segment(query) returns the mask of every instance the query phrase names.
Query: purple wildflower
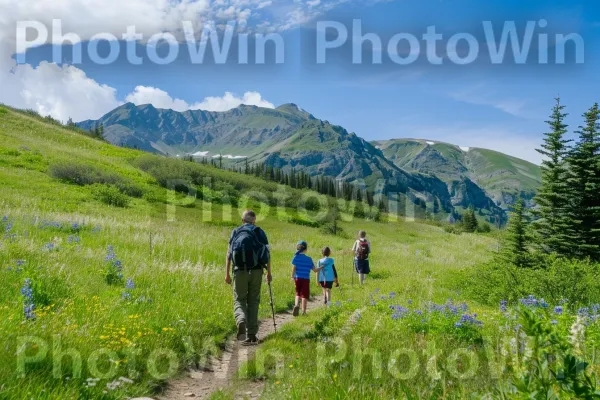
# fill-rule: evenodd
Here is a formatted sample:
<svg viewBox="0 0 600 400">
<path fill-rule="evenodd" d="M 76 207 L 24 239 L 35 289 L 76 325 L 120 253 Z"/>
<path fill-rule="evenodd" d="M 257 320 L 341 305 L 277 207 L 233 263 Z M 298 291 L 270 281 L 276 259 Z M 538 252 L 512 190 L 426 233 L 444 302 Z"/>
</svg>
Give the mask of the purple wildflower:
<svg viewBox="0 0 600 400">
<path fill-rule="evenodd" d="M 560 315 L 562 315 L 564 310 L 562 306 L 556 306 L 554 309 L 554 313 Z"/>
<path fill-rule="evenodd" d="M 129 289 L 134 289 L 135 287 L 134 281 L 130 278 L 128 278 L 126 284 L 126 288 Z"/>
<path fill-rule="evenodd" d="M 508 302 L 506 300 L 502 300 L 501 302 L 500 300 L 500 311 L 502 312 L 506 312 L 507 310 L 507 306 Z"/>
</svg>

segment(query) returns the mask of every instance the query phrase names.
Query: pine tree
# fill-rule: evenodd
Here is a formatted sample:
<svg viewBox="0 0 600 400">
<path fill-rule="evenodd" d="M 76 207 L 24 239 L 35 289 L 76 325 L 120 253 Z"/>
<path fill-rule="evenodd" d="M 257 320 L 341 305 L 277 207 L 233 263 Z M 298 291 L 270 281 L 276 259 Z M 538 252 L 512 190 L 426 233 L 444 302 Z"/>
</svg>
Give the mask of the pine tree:
<svg viewBox="0 0 600 400">
<path fill-rule="evenodd" d="M 472 233 L 476 231 L 478 227 L 478 222 L 473 208 L 469 208 L 464 214 L 462 219 L 463 227 L 464 231 Z"/>
<path fill-rule="evenodd" d="M 572 254 L 573 246 L 573 234 L 572 223 L 569 217 L 570 209 L 570 186 L 567 181 L 569 172 L 567 161 L 570 140 L 564 138 L 567 132 L 568 125 L 563 122 L 568 114 L 564 113 L 565 106 L 560 103 L 560 98 L 557 98 L 552 114 L 547 122 L 551 131 L 545 134 L 544 143 L 537 151 L 545 157 L 541 165 L 542 175 L 542 183 L 534 200 L 538 207 L 534 211 L 534 215 L 539 218 L 534 224 L 537 246 L 547 253 L 556 253 L 566 255 Z"/>
<path fill-rule="evenodd" d="M 104 127 L 103 123 L 101 123 L 98 129 L 98 137 L 102 139 L 104 138 Z"/>
<path fill-rule="evenodd" d="M 528 247 L 529 237 L 527 230 L 529 220 L 525 208 L 523 199 L 520 198 L 515 205 L 514 209 L 510 214 L 509 223 L 503 243 L 502 251 L 500 255 L 501 260 L 510 263 L 519 267 L 525 267 L 529 266 L 529 252 Z"/>
<path fill-rule="evenodd" d="M 577 131 L 579 138 L 569 156 L 569 161 L 571 168 L 571 177 L 568 182 L 573 191 L 572 201 L 573 207 L 572 221 L 574 225 L 576 256 L 583 258 L 589 258 L 600 261 L 600 127 L 599 123 L 600 117 L 600 109 L 597 103 L 584 114 L 585 124 Z"/>
</svg>

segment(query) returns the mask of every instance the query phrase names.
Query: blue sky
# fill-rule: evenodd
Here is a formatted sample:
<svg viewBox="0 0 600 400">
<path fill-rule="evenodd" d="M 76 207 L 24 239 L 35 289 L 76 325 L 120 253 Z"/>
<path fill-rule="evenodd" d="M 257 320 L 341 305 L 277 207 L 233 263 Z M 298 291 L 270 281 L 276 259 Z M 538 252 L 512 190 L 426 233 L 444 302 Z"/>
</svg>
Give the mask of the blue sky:
<svg viewBox="0 0 600 400">
<path fill-rule="evenodd" d="M 105 109 L 116 101 L 122 102 L 140 86 L 157 89 L 190 105 L 201 102 L 208 97 L 221 97 L 228 91 L 241 98 L 246 92 L 258 92 L 262 101 L 274 105 L 293 102 L 320 118 L 341 125 L 368 140 L 410 137 L 445 141 L 464 146 L 491 148 L 539 163 L 540 158 L 534 149 L 540 142 L 555 97 L 559 94 L 571 115 L 569 121 L 573 126 L 580 123 L 579 115 L 600 99 L 597 71 L 600 64 L 600 7 L 592 1 L 477 1 L 473 0 L 375 1 L 349 1 L 343 2 L 325 2 L 306 8 L 300 20 L 280 30 L 285 44 L 286 59 L 283 65 L 240 66 L 233 62 L 223 65 L 193 65 L 183 56 L 173 64 L 161 66 L 146 63 L 140 66 L 128 65 L 123 58 L 111 65 L 96 65 L 86 60 L 75 67 L 98 86 L 112 90 L 113 99 L 100 98 Z M 535 62 L 536 52 L 524 66 L 510 62 L 491 66 L 484 50 L 472 65 L 457 66 L 445 59 L 444 65 L 428 65 L 423 48 L 416 63 L 405 66 L 386 61 L 381 65 L 353 65 L 349 48 L 333 51 L 326 65 L 314 65 L 315 27 L 318 21 L 338 21 L 350 28 L 352 19 L 362 20 L 363 33 L 375 32 L 385 44 L 393 34 L 404 32 L 420 37 L 431 26 L 444 35 L 443 44 L 454 34 L 466 32 L 475 36 L 485 51 L 482 21 L 490 21 L 500 28 L 505 21 L 515 21 L 519 29 L 524 29 L 526 21 L 547 20 L 547 28 L 535 31 L 551 35 L 577 33 L 585 40 L 585 64 L 540 65 Z M 248 25 L 281 24 L 288 20 L 297 2 L 282 2 L 252 8 L 250 17 L 244 17 Z M 40 68 L 40 62 L 51 61 L 52 48 L 47 45 L 27 51 L 27 62 L 33 68 Z M 80 111 L 79 117 L 96 118 L 105 110 L 99 107 Z M 71 106 L 68 102 L 59 111 L 45 107 L 63 118 Z M 362 56 L 368 60 L 371 56 L 368 45 Z M 65 46 L 66 62 L 71 49 Z M 574 54 L 567 52 L 567 58 L 574 60 Z M 20 98 L 13 101 L 18 107 Z"/>
</svg>

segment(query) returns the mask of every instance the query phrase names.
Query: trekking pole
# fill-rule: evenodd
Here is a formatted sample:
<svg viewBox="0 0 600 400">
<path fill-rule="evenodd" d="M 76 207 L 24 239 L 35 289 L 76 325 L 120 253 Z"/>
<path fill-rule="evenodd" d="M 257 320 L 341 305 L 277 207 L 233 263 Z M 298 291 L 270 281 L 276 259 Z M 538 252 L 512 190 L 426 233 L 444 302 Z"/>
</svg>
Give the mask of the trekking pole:
<svg viewBox="0 0 600 400">
<path fill-rule="evenodd" d="M 270 303 L 272 311 L 272 315 L 274 328 L 274 332 L 277 333 L 277 327 L 275 315 L 273 298 L 271 284 L 271 282 L 268 282 L 269 293 L 270 299 Z"/>
</svg>

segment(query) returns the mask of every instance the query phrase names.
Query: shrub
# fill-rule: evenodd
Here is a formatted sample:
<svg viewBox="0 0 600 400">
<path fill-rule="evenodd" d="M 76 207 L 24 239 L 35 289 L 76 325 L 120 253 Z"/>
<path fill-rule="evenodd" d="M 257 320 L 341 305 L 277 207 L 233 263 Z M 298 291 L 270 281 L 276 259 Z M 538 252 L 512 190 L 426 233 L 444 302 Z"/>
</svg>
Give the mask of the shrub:
<svg viewBox="0 0 600 400">
<path fill-rule="evenodd" d="M 477 232 L 482 233 L 490 233 L 491 231 L 491 227 L 489 223 L 485 222 L 478 226 Z"/>
<path fill-rule="evenodd" d="M 497 304 L 502 300 L 515 301 L 530 294 L 557 303 L 564 299 L 568 299 L 571 304 L 588 304 L 600 301 L 600 265 L 581 261 L 569 260 L 555 256 L 544 256 L 537 259 L 534 268 L 522 268 L 496 260 L 489 263 L 478 266 L 465 277 L 460 278 L 464 285 L 464 278 L 468 279 L 470 283 L 465 290 L 470 297 L 487 304 Z"/>
<path fill-rule="evenodd" d="M 82 186 L 88 185 L 99 184 L 112 185 L 118 188 L 120 192 L 132 197 L 140 198 L 144 195 L 144 190 L 134 184 L 129 180 L 118 175 L 95 166 L 88 164 L 76 162 L 62 162 L 50 166 L 50 175 L 54 178 L 59 179 L 74 184 Z"/>
<path fill-rule="evenodd" d="M 95 198 L 104 203 L 110 206 L 120 207 L 124 208 L 128 206 L 130 201 L 129 197 L 121 192 L 116 186 L 96 184 L 92 186 L 92 191 Z"/>
<path fill-rule="evenodd" d="M 7 114 L 8 112 L 4 107 L 0 107 L 0 115 Z"/>
<path fill-rule="evenodd" d="M 461 228 L 455 225 L 445 225 L 444 227 L 444 231 L 448 233 L 460 235 L 462 233 L 462 229 Z"/>
</svg>

